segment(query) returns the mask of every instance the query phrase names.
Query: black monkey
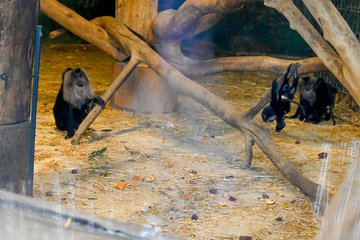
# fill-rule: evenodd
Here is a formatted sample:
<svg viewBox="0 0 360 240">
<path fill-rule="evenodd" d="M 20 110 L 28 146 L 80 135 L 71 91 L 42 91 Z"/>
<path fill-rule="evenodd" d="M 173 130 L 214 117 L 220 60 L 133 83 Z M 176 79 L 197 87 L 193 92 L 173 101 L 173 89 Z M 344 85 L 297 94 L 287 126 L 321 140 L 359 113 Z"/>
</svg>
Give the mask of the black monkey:
<svg viewBox="0 0 360 240">
<path fill-rule="evenodd" d="M 276 127 L 276 131 L 280 132 L 284 128 L 286 124 L 284 120 L 284 115 L 290 112 L 290 107 L 291 109 L 290 103 L 292 102 L 297 103 L 293 101 L 294 96 L 297 89 L 299 77 L 298 78 L 297 68 L 301 65 L 298 63 L 293 63 L 295 64 L 290 64 L 284 77 L 284 80 L 279 90 L 278 85 L 276 79 L 272 82 L 271 95 L 271 101 L 269 105 L 263 109 L 262 114 L 262 118 L 264 122 L 271 122 L 275 120 L 277 121 Z M 293 73 L 293 83 L 290 87 L 289 80 L 292 74 Z"/>
<path fill-rule="evenodd" d="M 323 78 L 305 77 L 300 80 L 299 85 L 300 102 L 300 106 L 304 109 L 304 114 L 298 108 L 294 115 L 290 117 L 293 118 L 299 117 L 300 120 L 310 122 L 317 124 L 324 120 L 328 121 L 328 120 L 332 119 L 334 126 L 336 123 L 333 114 L 333 109 L 335 102 L 335 98 L 337 93 L 337 89 L 326 83 Z"/>
<path fill-rule="evenodd" d="M 64 71 L 62 78 L 62 84 L 60 89 L 57 95 L 55 104 L 53 110 L 56 126 L 59 130 L 63 131 L 67 131 L 66 139 L 70 138 L 74 135 L 75 131 L 83 120 L 95 105 L 96 104 L 100 105 L 105 108 L 105 103 L 99 96 L 95 96 L 92 90 L 90 82 L 84 70 L 80 68 L 74 69 L 69 68 Z"/>
</svg>

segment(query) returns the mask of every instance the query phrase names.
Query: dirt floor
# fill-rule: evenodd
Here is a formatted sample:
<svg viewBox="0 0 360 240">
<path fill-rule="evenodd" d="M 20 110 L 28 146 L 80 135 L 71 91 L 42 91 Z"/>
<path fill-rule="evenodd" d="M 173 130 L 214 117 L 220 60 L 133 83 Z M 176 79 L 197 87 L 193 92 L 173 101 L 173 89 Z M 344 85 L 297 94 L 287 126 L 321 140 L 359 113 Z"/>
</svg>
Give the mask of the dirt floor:
<svg viewBox="0 0 360 240">
<path fill-rule="evenodd" d="M 38 108 L 34 194 L 36 198 L 45 200 L 122 221 L 153 226 L 161 231 L 189 239 L 237 239 L 241 236 L 250 236 L 254 239 L 314 239 L 319 227 L 320 218 L 314 215 L 311 202 L 296 188 L 289 183 L 258 148 L 254 147 L 253 165 L 251 169 L 240 168 L 244 157 L 244 139 L 241 133 L 227 125 L 198 103 L 184 96 L 178 96 L 179 105 L 176 111 L 170 114 L 137 114 L 115 110 L 108 106 L 93 124 L 80 145 L 76 146 L 64 139 L 65 133 L 56 130 L 52 113 L 53 104 L 61 83 L 62 72 L 68 67 L 83 67 L 91 79 L 95 93 L 102 94 L 112 81 L 112 60 L 94 47 L 86 45 L 44 45 L 42 49 Z M 326 151 L 331 159 L 330 167 L 327 172 L 326 186 L 333 190 L 340 184 L 349 163 L 349 150 L 360 138 L 360 128 L 339 120 L 334 127 L 329 121 L 317 125 L 304 123 L 297 120 L 287 120 L 287 127 L 280 133 L 274 132 L 275 124 L 264 124 L 257 115 L 257 122 L 268 129 L 279 147 L 305 176 L 316 182 L 320 182 L 320 173 L 324 160 L 317 155 Z M 221 96 L 241 111 L 245 111 L 271 84 L 274 75 L 261 73 L 238 73 L 213 76 L 196 80 L 201 84 Z"/>
</svg>

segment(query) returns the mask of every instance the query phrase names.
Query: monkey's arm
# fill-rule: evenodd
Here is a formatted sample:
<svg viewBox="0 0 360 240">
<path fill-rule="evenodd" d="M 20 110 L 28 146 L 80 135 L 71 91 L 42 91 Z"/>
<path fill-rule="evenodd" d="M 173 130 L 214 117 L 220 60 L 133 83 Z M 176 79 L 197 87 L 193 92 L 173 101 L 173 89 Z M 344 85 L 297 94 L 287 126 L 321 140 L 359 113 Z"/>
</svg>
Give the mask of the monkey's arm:
<svg viewBox="0 0 360 240">
<path fill-rule="evenodd" d="M 62 95 L 62 90 L 61 88 L 58 94 L 53 108 L 53 112 L 55 120 L 56 127 L 60 130 L 63 131 L 67 130 L 67 120 L 68 106 L 67 102 L 64 101 Z"/>
<path fill-rule="evenodd" d="M 296 73 L 297 76 L 297 67 L 298 69 L 301 65 L 301 64 L 297 62 L 295 63 L 291 63 L 288 67 L 286 72 L 284 76 L 284 80 L 282 85 L 281 88 L 282 89 L 285 85 L 289 85 L 289 80 L 291 75 L 294 74 L 294 78 Z"/>
<path fill-rule="evenodd" d="M 104 100 L 99 96 L 96 96 L 94 100 L 94 103 L 99 105 L 104 109 L 106 104 Z"/>
<path fill-rule="evenodd" d="M 67 123 L 67 136 L 66 134 L 65 139 L 71 138 L 75 133 L 75 125 L 76 125 L 73 113 L 73 108 L 71 106 L 68 108 Z"/>
<path fill-rule="evenodd" d="M 278 101 L 278 84 L 276 80 L 276 79 L 272 82 L 271 95 L 271 100 L 270 104 L 273 105 L 275 104 L 275 106 Z"/>
<path fill-rule="evenodd" d="M 103 109 L 104 109 L 106 104 L 104 100 L 99 96 L 94 97 L 96 98 L 90 99 L 88 100 L 85 107 L 86 109 L 86 114 L 88 114 L 95 106 L 96 105 L 102 106 L 100 107 Z M 84 119 L 86 117 L 85 115 Z"/>
<path fill-rule="evenodd" d="M 297 73 L 297 68 L 295 68 L 294 73 L 294 79 L 293 84 L 289 91 L 289 98 L 292 99 L 293 99 L 296 92 L 299 80 L 298 71 Z"/>
</svg>

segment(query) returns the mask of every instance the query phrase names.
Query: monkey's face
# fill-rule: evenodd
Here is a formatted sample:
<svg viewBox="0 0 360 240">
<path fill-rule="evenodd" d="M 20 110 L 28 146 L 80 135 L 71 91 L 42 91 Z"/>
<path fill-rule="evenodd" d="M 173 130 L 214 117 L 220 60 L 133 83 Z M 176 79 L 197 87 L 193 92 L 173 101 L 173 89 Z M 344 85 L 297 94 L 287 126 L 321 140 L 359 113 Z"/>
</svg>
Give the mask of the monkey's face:
<svg viewBox="0 0 360 240">
<path fill-rule="evenodd" d="M 64 71 L 63 78 L 63 94 L 64 100 L 71 104 L 75 108 L 80 108 L 84 105 L 87 100 L 94 98 L 94 94 L 92 90 L 90 82 L 84 70 L 78 68 L 74 70 L 70 68 Z"/>
<path fill-rule="evenodd" d="M 74 70 L 72 70 L 68 73 L 64 73 L 66 74 L 70 74 L 70 76 L 64 79 L 67 79 L 67 84 L 72 85 L 72 87 L 77 88 L 86 88 L 90 84 L 86 74 L 82 69 L 78 68 Z"/>
<path fill-rule="evenodd" d="M 304 77 L 306 78 L 302 78 L 299 83 L 299 91 L 313 91 L 315 89 L 315 85 L 317 80 L 317 78 L 311 77 Z"/>
</svg>

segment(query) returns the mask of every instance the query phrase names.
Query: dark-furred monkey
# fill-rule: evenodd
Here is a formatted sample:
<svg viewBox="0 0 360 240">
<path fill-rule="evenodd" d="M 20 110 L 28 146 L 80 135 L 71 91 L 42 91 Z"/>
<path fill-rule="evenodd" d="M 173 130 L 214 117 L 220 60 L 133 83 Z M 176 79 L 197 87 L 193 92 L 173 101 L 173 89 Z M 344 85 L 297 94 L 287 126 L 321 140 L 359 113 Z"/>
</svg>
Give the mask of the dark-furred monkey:
<svg viewBox="0 0 360 240">
<path fill-rule="evenodd" d="M 80 68 L 74 69 L 69 68 L 64 71 L 62 78 L 62 84 L 60 89 L 57 95 L 55 104 L 53 110 L 56 126 L 59 130 L 63 131 L 67 131 L 66 139 L 72 137 L 82 121 L 96 104 L 98 104 L 104 107 L 105 103 L 99 96 L 95 96 L 91 87 L 91 85 L 88 77 L 84 70 Z"/>
</svg>

